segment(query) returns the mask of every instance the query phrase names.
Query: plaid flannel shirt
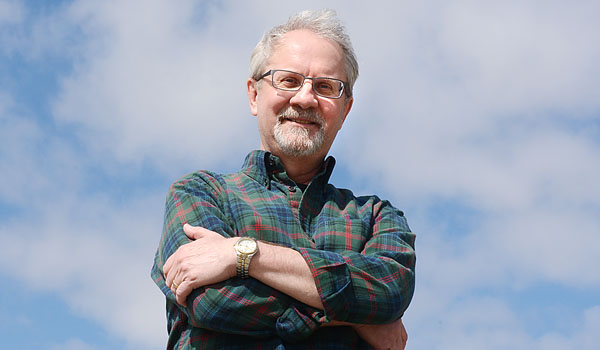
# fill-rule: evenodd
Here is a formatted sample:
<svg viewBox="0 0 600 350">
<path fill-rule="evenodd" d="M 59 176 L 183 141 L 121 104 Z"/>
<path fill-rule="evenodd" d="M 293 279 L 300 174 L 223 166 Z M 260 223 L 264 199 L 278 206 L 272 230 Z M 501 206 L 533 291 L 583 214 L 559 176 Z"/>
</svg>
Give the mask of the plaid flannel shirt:
<svg viewBox="0 0 600 350">
<path fill-rule="evenodd" d="M 327 184 L 336 161 L 331 156 L 326 160 L 322 170 L 303 191 L 288 177 L 279 158 L 265 151 L 253 151 L 247 157 L 240 172 L 225 175 L 201 171 L 184 176 L 172 185 L 167 197 L 163 232 L 152 269 L 152 277 L 166 297 L 169 339 L 167 349 L 370 349 L 350 326 L 320 327 L 323 323 L 334 320 L 363 324 L 389 323 L 401 317 L 411 301 L 414 289 L 414 271 L 415 265 L 414 238 L 402 212 L 375 196 L 356 197 L 349 191 Z M 166 285 L 162 270 L 166 259 L 181 246 L 190 242 L 181 228 L 184 223 L 207 228 L 228 237 L 246 236 L 292 248 L 301 253 L 311 270 L 324 307 L 322 311 L 301 303 L 257 280 L 236 278 L 196 289 L 187 298 L 187 308 L 177 304 L 174 295 Z"/>
</svg>

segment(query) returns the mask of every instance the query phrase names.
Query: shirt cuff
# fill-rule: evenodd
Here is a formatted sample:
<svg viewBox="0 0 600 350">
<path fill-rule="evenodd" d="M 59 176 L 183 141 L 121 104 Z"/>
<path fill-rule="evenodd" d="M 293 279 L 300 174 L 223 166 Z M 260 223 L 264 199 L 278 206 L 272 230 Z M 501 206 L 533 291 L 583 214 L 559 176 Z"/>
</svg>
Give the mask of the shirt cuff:
<svg viewBox="0 0 600 350">
<path fill-rule="evenodd" d="M 312 312 L 309 312 L 309 315 L 300 311 L 297 307 L 291 306 L 277 319 L 276 326 L 276 332 L 279 337 L 287 341 L 296 341 L 304 339 L 310 336 L 313 332 L 319 328 L 321 324 L 319 320 L 322 318 L 322 313 L 316 311 Z"/>
<path fill-rule="evenodd" d="M 350 314 L 350 308 L 355 298 L 350 273 L 345 260 L 341 255 L 331 252 L 306 248 L 296 248 L 305 259 L 311 270 L 324 307 L 325 317 L 330 320 L 346 321 Z"/>
</svg>

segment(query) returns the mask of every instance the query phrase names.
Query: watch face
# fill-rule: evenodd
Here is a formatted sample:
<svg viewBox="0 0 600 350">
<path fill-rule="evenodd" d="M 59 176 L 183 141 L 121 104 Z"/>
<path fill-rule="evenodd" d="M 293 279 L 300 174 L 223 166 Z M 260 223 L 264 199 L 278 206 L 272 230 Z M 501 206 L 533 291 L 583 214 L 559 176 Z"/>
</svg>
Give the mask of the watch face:
<svg viewBox="0 0 600 350">
<path fill-rule="evenodd" d="M 244 254 L 248 254 L 253 252 L 257 249 L 257 244 L 254 240 L 250 239 L 246 239 L 242 238 L 237 243 L 238 247 L 238 251 L 239 251 Z"/>
</svg>

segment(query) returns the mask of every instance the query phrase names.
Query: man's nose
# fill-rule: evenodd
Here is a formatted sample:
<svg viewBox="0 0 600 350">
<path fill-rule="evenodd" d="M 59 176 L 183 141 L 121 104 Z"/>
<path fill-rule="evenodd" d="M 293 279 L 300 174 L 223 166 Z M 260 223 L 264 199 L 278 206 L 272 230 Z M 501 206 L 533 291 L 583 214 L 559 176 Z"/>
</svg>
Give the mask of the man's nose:
<svg viewBox="0 0 600 350">
<path fill-rule="evenodd" d="M 314 107 L 318 105 L 317 97 L 313 89 L 313 82 L 307 79 L 302 86 L 294 95 L 290 100 L 290 103 L 298 106 L 304 109 Z"/>
</svg>

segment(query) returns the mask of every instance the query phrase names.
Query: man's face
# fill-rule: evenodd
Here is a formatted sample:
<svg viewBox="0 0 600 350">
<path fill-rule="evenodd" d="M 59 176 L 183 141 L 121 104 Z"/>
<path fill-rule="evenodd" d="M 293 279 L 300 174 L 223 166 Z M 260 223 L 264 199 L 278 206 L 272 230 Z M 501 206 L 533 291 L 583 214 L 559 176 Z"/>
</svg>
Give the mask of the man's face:
<svg viewBox="0 0 600 350">
<path fill-rule="evenodd" d="M 285 155 L 299 157 L 312 156 L 325 157 L 351 108 L 353 100 L 344 95 L 337 100 L 316 95 L 312 89 L 313 82 L 307 79 L 299 91 L 284 91 L 274 88 L 271 84 L 271 76 L 267 77 L 258 82 L 248 80 L 248 93 L 252 115 L 257 116 L 262 149 L 277 155 Z M 300 30 L 287 33 L 281 40 L 269 59 L 265 72 L 274 69 L 281 69 L 300 73 L 308 77 L 329 77 L 346 81 L 344 54 L 338 44 L 318 36 L 310 31 Z"/>
</svg>

